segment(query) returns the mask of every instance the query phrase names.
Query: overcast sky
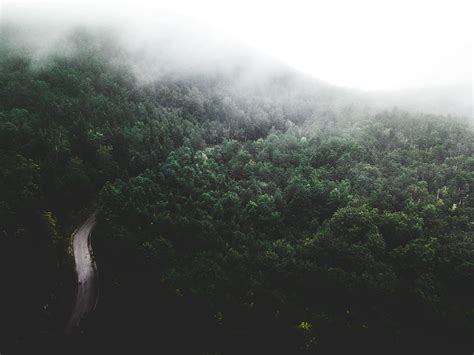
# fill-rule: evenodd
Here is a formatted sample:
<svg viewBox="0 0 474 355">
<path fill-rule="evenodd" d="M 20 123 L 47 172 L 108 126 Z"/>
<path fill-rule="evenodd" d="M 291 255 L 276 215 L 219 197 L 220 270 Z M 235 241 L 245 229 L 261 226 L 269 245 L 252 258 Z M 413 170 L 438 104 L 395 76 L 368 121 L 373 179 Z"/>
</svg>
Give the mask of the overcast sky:
<svg viewBox="0 0 474 355">
<path fill-rule="evenodd" d="M 472 66 L 473 0 L 293 0 L 223 0 L 105 1 L 14 1 L 0 0 L 4 14 L 9 10 L 26 17 L 41 17 L 50 21 L 70 18 L 141 25 L 153 28 L 153 24 L 171 18 L 181 18 L 183 24 L 199 24 L 222 36 L 242 42 L 315 77 L 334 84 L 364 89 L 395 89 L 452 84 L 472 84 Z"/>
</svg>

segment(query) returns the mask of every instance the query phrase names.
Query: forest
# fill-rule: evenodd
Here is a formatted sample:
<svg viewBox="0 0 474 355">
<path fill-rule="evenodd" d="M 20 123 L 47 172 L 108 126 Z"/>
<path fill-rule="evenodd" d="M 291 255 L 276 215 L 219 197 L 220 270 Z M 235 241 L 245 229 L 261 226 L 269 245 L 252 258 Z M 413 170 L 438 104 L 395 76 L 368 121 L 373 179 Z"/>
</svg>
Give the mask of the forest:
<svg viewBox="0 0 474 355">
<path fill-rule="evenodd" d="M 240 84 L 245 68 L 162 75 L 143 81 L 137 73 L 133 56 L 110 36 L 79 29 L 68 34 L 57 50 L 40 55 L 19 40 L 13 28 L 3 27 L 0 36 L 0 348 L 1 354 L 20 349 L 90 349 L 217 354 L 252 351 L 273 353 L 402 352 L 471 352 L 474 347 L 474 138 L 472 118 L 406 112 L 398 108 L 374 109 L 345 90 L 317 81 L 284 67 Z M 100 294 L 97 309 L 83 321 L 80 333 L 69 337 L 62 334 L 74 296 L 74 273 L 70 250 L 70 234 L 90 213 L 98 210 L 98 223 L 91 238 L 100 278 Z"/>
</svg>

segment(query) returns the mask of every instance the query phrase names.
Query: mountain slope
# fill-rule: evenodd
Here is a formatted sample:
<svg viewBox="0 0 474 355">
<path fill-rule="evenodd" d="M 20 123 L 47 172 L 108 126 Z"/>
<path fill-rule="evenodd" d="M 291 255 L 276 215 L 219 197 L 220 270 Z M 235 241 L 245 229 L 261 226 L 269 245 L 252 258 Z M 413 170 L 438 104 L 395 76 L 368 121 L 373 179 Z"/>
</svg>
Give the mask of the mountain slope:
<svg viewBox="0 0 474 355">
<path fill-rule="evenodd" d="M 111 35 L 80 29 L 70 34 L 51 51 L 39 53 L 28 46 L 22 46 L 12 32 L 3 31 L 0 47 L 0 246 L 5 293 L 0 294 L 2 343 L 33 346 L 46 341 L 57 344 L 57 336 L 46 340 L 40 334 L 61 329 L 70 309 L 72 269 L 66 257 L 67 238 L 82 212 L 95 205 L 100 209 L 93 243 L 101 273 L 101 298 L 97 309 L 83 329 L 85 334 L 79 343 L 91 349 L 202 351 L 296 351 L 304 349 L 313 351 L 384 350 L 443 349 L 472 349 L 474 282 L 473 199 L 473 127 L 462 119 L 393 110 L 378 112 L 352 93 L 305 77 L 282 66 L 259 72 L 259 64 L 181 71 L 153 69 L 144 81 L 140 52 L 131 52 Z"/>
</svg>

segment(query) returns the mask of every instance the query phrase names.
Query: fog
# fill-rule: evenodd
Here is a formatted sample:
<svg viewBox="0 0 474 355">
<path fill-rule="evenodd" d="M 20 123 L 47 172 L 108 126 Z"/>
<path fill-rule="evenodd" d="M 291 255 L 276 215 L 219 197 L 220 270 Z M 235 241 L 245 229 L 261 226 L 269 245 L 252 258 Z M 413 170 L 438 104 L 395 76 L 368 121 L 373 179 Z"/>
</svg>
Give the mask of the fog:
<svg viewBox="0 0 474 355">
<path fill-rule="evenodd" d="M 285 67 L 336 86 L 352 88 L 380 106 L 395 105 L 404 108 L 444 114 L 472 115 L 472 26 L 469 16 L 472 4 L 467 0 L 443 1 L 322 1 L 223 1 L 195 1 L 102 1 L 98 3 L 91 1 L 3 1 L 0 21 L 19 24 L 25 38 L 42 53 L 57 47 L 57 41 L 67 30 L 80 25 L 93 28 L 111 29 L 135 56 L 138 75 L 144 79 L 154 78 L 167 72 L 192 73 L 206 71 L 246 69 L 238 80 L 242 82 L 264 76 L 269 72 Z"/>
</svg>

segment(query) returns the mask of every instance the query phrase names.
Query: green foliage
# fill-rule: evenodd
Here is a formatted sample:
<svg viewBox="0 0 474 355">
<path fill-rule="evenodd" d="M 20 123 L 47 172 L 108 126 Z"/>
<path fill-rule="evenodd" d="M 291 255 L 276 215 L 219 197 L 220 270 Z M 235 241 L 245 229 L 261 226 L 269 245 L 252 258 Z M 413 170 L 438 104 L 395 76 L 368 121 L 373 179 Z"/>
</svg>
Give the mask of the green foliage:
<svg viewBox="0 0 474 355">
<path fill-rule="evenodd" d="M 247 92 L 225 84 L 230 78 L 165 77 L 148 84 L 138 83 L 127 65 L 119 65 L 113 59 L 128 61 L 126 54 L 110 40 L 79 31 L 71 35 L 65 53 L 52 55 L 41 64 L 10 44 L 0 46 L 0 250 L 8 262 L 17 266 L 22 259 L 25 282 L 34 282 L 26 270 L 48 271 L 47 283 L 36 292 L 23 288 L 42 302 L 31 302 L 8 335 L 22 333 L 22 323 L 41 328 L 44 305 L 59 301 L 64 234 L 77 212 L 94 204 L 100 207 L 99 222 L 94 235 L 94 247 L 100 271 L 101 293 L 95 331 L 107 330 L 128 339 L 155 339 L 157 334 L 167 334 L 172 345 L 174 339 L 192 339 L 206 350 L 240 342 L 245 351 L 257 344 L 266 350 L 316 350 L 380 349 L 387 344 L 398 344 L 400 349 L 436 348 L 456 341 L 460 349 L 470 349 L 474 318 L 474 247 L 473 230 L 474 134 L 467 124 L 446 118 L 394 111 L 371 115 L 356 109 L 330 109 L 335 97 L 294 77 L 278 76 Z M 2 322 L 2 330 L 7 329 L 14 316 L 13 310 Z M 66 312 L 58 306 L 52 318 Z M 11 297 L 0 305 L 5 308 L 14 301 Z M 281 95 L 293 88 L 295 95 Z M 41 258 L 32 250 L 41 250 Z"/>
</svg>

